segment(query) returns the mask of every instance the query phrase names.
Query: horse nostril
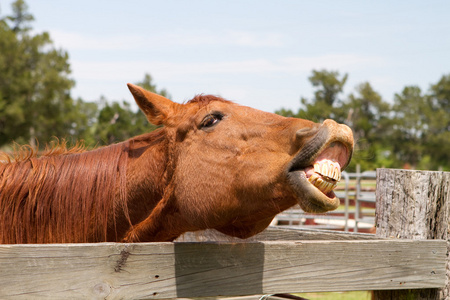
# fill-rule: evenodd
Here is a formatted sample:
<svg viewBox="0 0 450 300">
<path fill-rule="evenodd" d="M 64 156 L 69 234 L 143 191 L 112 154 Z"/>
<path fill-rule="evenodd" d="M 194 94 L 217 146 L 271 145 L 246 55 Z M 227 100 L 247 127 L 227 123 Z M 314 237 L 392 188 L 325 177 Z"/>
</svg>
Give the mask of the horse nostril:
<svg viewBox="0 0 450 300">
<path fill-rule="evenodd" d="M 315 126 L 311 127 L 308 127 L 302 128 L 296 131 L 296 137 L 297 139 L 301 139 L 305 137 L 308 137 L 317 133 L 319 128 L 316 124 Z"/>
</svg>

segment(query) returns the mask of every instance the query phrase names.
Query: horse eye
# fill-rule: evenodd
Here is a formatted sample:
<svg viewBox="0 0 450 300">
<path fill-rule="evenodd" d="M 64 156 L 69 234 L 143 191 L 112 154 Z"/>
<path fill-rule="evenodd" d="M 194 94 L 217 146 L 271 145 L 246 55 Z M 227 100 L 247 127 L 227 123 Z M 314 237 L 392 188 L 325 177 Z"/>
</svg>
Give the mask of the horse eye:
<svg viewBox="0 0 450 300">
<path fill-rule="evenodd" d="M 206 128 L 212 127 L 213 126 L 218 123 L 218 122 L 222 120 L 223 116 L 220 114 L 210 114 L 205 117 L 201 124 L 201 127 Z"/>
</svg>

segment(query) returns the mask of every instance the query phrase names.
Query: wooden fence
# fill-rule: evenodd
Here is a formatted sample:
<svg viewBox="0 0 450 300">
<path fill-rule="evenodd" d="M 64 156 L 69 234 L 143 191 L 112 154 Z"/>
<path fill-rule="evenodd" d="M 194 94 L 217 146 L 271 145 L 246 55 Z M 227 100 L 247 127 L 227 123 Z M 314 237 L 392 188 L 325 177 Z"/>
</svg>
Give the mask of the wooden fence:
<svg viewBox="0 0 450 300">
<path fill-rule="evenodd" d="M 362 290 L 375 290 L 376 299 L 448 299 L 448 240 L 450 200 L 450 173 L 379 169 L 377 173 L 377 235 L 291 229 L 271 228 L 246 242 L 234 240 L 222 241 L 211 241 L 210 233 L 189 234 L 176 243 L 138 243 L 132 244 L 110 243 L 86 244 L 0 245 L 0 299 L 149 299 L 236 296 L 287 293 Z M 204 242 L 187 242 L 193 237 Z"/>
</svg>

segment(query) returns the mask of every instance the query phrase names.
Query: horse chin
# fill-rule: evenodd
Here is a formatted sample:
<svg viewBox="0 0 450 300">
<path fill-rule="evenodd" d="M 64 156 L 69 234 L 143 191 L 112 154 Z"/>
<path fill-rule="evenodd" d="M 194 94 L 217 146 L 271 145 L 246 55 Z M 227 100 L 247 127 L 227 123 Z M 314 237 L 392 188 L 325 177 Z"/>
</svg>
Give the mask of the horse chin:
<svg viewBox="0 0 450 300">
<path fill-rule="evenodd" d="M 292 171 L 288 173 L 288 180 L 294 191 L 297 197 L 300 207 L 306 212 L 317 213 L 321 213 L 336 209 L 340 203 L 339 197 L 338 199 L 332 190 L 326 194 L 324 193 L 307 180 L 306 172 L 302 170 L 298 170 L 296 171 Z"/>
</svg>

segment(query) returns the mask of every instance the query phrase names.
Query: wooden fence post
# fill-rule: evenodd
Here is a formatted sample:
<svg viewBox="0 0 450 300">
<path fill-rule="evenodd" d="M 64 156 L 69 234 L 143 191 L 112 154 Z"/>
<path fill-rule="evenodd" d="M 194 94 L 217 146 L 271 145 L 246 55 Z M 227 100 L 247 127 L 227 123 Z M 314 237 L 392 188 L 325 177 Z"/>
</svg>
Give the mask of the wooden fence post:
<svg viewBox="0 0 450 300">
<path fill-rule="evenodd" d="M 377 199 L 376 214 L 376 236 L 380 238 L 417 239 L 442 239 L 447 240 L 447 259 L 450 247 L 449 220 L 450 198 L 450 172 L 417 171 L 390 169 L 377 169 L 377 188 L 376 195 Z M 449 299 L 449 279 L 450 275 L 448 258 L 447 260 L 447 275 L 446 286 L 442 289 L 399 290 L 374 291 L 374 299 Z"/>
</svg>

